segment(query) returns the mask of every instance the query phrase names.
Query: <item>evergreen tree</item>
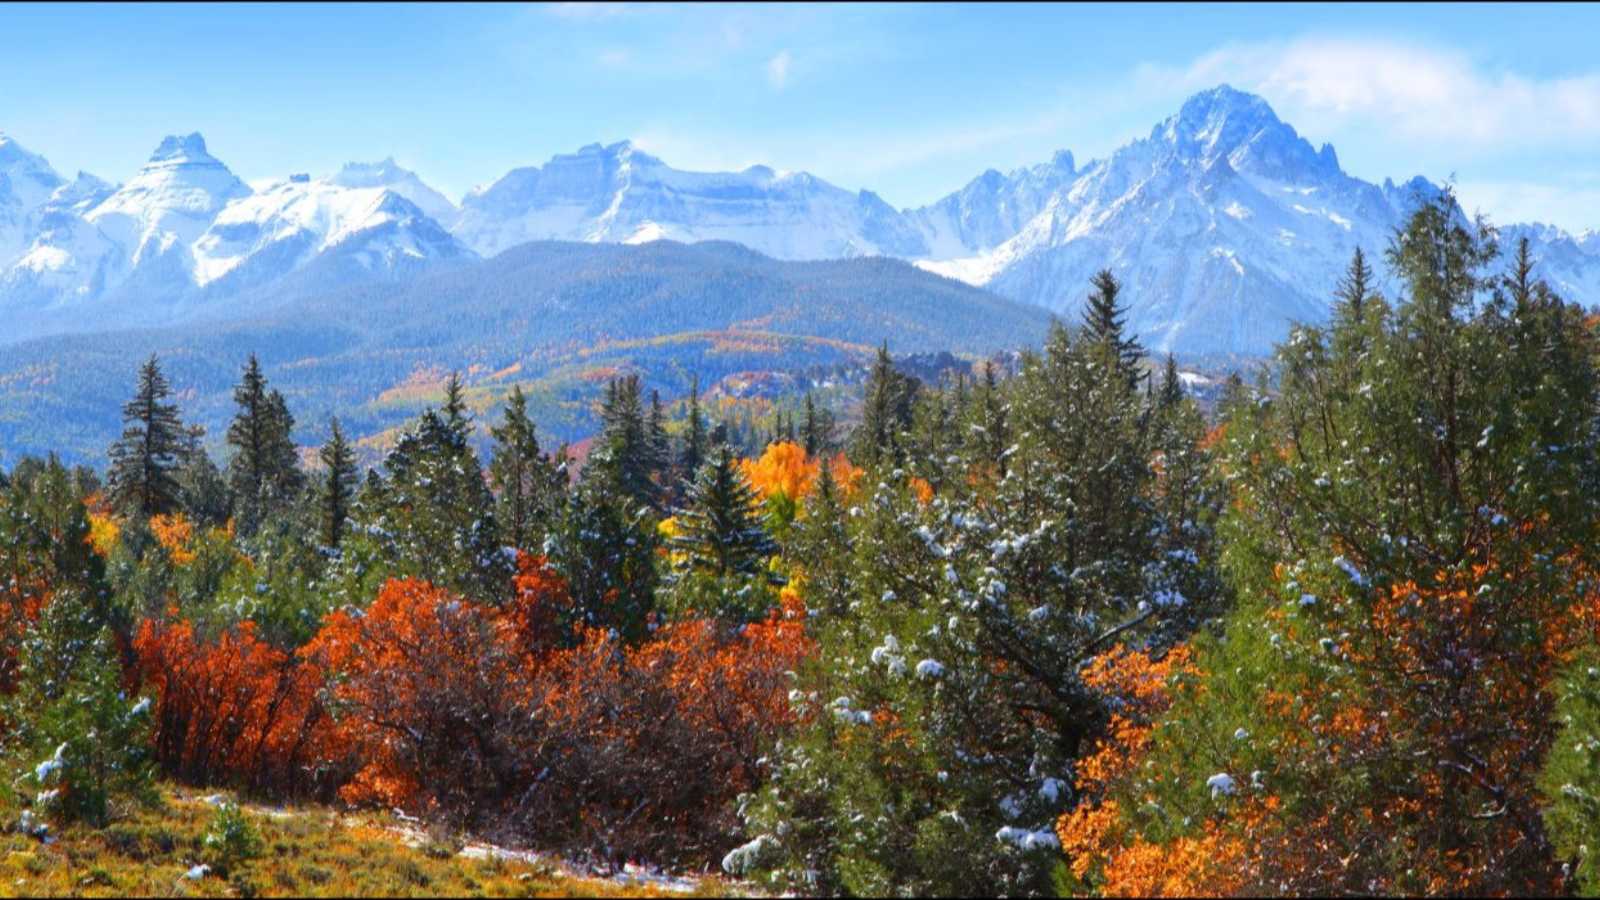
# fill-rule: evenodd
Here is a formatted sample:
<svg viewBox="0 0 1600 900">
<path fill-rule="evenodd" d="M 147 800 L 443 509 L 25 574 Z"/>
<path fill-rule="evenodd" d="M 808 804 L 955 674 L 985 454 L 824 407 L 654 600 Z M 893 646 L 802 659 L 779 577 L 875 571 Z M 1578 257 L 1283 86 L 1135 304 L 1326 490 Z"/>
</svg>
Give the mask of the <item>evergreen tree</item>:
<svg viewBox="0 0 1600 900">
<path fill-rule="evenodd" d="M 651 510 L 659 510 L 661 498 L 654 475 L 658 460 L 643 409 L 640 382 L 637 374 L 609 381 L 601 412 L 601 431 L 590 457 L 590 464 L 609 470 L 619 486 L 637 503 Z"/>
<path fill-rule="evenodd" d="M 464 438 L 470 438 L 471 425 L 469 412 L 465 399 L 465 389 L 459 371 L 452 370 L 446 382 L 444 398 L 440 410 L 447 425 L 458 432 Z"/>
<path fill-rule="evenodd" d="M 626 641 L 633 642 L 646 638 L 651 615 L 655 609 L 657 579 L 656 558 L 658 535 L 650 512 L 621 488 L 613 471 L 592 467 L 584 469 L 583 476 L 546 542 L 548 557 L 567 583 L 572 602 L 570 614 L 575 621 L 591 627 L 613 629 Z"/>
<path fill-rule="evenodd" d="M 776 580 L 767 570 L 767 560 L 779 550 L 761 519 L 759 498 L 745 477 L 730 446 L 719 444 L 686 492 L 685 505 L 675 514 L 676 533 L 668 542 L 669 549 L 681 556 L 671 580 L 673 610 L 680 613 L 695 609 L 737 619 L 758 617 L 766 612 L 772 598 L 764 589 Z"/>
<path fill-rule="evenodd" d="M 649 469 L 656 483 L 658 496 L 670 485 L 670 476 L 673 463 L 670 438 L 666 426 L 666 414 L 657 390 L 652 389 L 650 397 L 650 408 L 645 430 Z"/>
<path fill-rule="evenodd" d="M 1178 372 L 1175 357 L 1169 352 L 1166 358 L 1162 379 L 1156 399 L 1159 407 L 1163 409 L 1169 409 L 1180 403 L 1185 395 L 1183 384 Z"/>
<path fill-rule="evenodd" d="M 491 482 L 498 496 L 497 514 L 507 545 L 537 552 L 560 512 L 565 497 L 567 476 L 563 468 L 557 461 L 541 451 L 536 436 L 536 428 L 526 411 L 526 398 L 519 387 L 514 387 L 504 412 L 502 425 L 491 429 L 494 445 L 490 469 Z"/>
<path fill-rule="evenodd" d="M 868 467 L 897 464 L 904 460 L 906 433 L 912 424 L 915 398 L 921 384 L 913 377 L 900 372 L 893 364 L 885 343 L 880 348 L 864 388 L 862 420 L 854 435 L 851 457 Z"/>
<path fill-rule="evenodd" d="M 179 506 L 180 490 L 176 476 L 186 443 L 184 429 L 179 419 L 176 405 L 166 402 L 171 393 L 170 386 L 161 371 L 157 357 L 153 355 L 141 367 L 135 397 L 122 408 L 125 427 L 121 437 L 108 451 L 111 463 L 108 478 L 110 495 L 114 503 L 128 514 L 144 517 L 171 512 Z"/>
<path fill-rule="evenodd" d="M 323 480 L 319 492 L 320 525 L 319 534 L 323 546 L 335 549 L 339 547 L 343 539 L 355 492 L 359 483 L 353 450 L 346 440 L 338 419 L 331 420 L 331 434 L 329 440 L 319 451 L 319 458 L 324 468 Z"/>
<path fill-rule="evenodd" d="M 1229 577 L 1241 600 L 1215 637 L 1196 639 L 1195 680 L 1178 690 L 1133 769 L 1163 773 L 1159 782 L 1126 779 L 1083 802 L 1083 817 L 1110 814 L 1109 830 L 1155 854 L 1194 838 L 1241 851 L 1214 880 L 1236 893 L 1549 893 L 1564 882 L 1540 813 L 1567 839 L 1583 803 L 1571 790 L 1549 808 L 1554 770 L 1574 774 L 1550 701 L 1563 690 L 1554 676 L 1579 647 L 1569 627 L 1575 598 L 1589 590 L 1600 501 L 1592 463 L 1600 449 L 1595 339 L 1579 311 L 1558 303 L 1529 320 L 1542 339 L 1525 343 L 1492 302 L 1494 234 L 1484 223 L 1465 221 L 1448 192 L 1418 209 L 1393 238 L 1388 259 L 1404 290 L 1391 314 L 1369 298 L 1362 322 L 1340 316 L 1326 342 L 1316 329 L 1297 330 L 1277 352 L 1278 390 L 1227 407 L 1220 467 L 1232 489 L 1220 527 Z M 1086 891 L 1105 884 L 1100 861 L 1085 859 Z M 1219 773 L 1238 779 L 1232 794 L 1205 785 Z M 1355 388 L 1329 390 L 1343 378 Z"/>
<path fill-rule="evenodd" d="M 269 389 L 257 358 L 252 353 L 247 362 L 241 380 L 233 392 L 237 410 L 225 438 L 236 451 L 228 466 L 228 481 L 236 502 L 242 534 L 252 534 L 265 517 L 291 503 L 303 485 L 297 452 L 291 436 L 293 419 L 281 394 Z"/>
<path fill-rule="evenodd" d="M 1145 352 L 1134 338 L 1125 335 L 1126 306 L 1120 303 L 1121 286 L 1109 269 L 1102 269 L 1092 277 L 1094 290 L 1088 298 L 1083 317 L 1083 330 L 1087 341 L 1103 343 L 1109 348 L 1116 364 L 1130 380 L 1138 380 L 1138 362 Z"/>
<path fill-rule="evenodd" d="M 504 549 L 494 511 L 494 501 L 477 456 L 467 440 L 465 431 L 440 412 L 429 409 L 401 435 L 383 463 L 383 478 L 370 479 L 352 507 L 353 518 L 359 526 L 342 542 L 338 590 L 347 603 L 368 603 L 384 580 L 391 577 L 419 577 L 481 603 L 499 604 L 508 596 L 514 560 Z"/>
<path fill-rule="evenodd" d="M 692 377 L 687 413 L 687 420 L 682 451 L 679 460 L 679 470 L 684 480 L 692 480 L 698 473 L 706 458 L 709 440 L 699 401 L 699 383 L 698 374 Z"/>
<path fill-rule="evenodd" d="M 217 527 L 226 523 L 232 511 L 230 489 L 222 471 L 218 469 L 202 445 L 204 428 L 198 425 L 187 429 L 183 461 L 176 477 L 179 487 L 179 508 L 196 526 Z"/>
<path fill-rule="evenodd" d="M 831 412 L 825 408 L 818 408 L 811 393 L 807 392 L 804 401 L 804 416 L 800 436 L 808 456 L 819 456 L 833 449 L 834 440 L 833 433 L 835 426 Z"/>
</svg>

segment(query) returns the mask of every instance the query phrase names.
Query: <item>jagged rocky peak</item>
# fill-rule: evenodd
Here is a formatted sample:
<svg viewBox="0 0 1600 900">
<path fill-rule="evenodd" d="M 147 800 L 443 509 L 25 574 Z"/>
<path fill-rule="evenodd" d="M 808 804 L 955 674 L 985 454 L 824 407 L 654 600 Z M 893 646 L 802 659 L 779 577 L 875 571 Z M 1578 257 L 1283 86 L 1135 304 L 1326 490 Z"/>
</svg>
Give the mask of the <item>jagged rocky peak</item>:
<svg viewBox="0 0 1600 900">
<path fill-rule="evenodd" d="M 221 164 L 208 151 L 204 137 L 198 131 L 187 135 L 169 135 L 162 140 L 149 159 L 149 163 L 212 163 Z"/>
</svg>

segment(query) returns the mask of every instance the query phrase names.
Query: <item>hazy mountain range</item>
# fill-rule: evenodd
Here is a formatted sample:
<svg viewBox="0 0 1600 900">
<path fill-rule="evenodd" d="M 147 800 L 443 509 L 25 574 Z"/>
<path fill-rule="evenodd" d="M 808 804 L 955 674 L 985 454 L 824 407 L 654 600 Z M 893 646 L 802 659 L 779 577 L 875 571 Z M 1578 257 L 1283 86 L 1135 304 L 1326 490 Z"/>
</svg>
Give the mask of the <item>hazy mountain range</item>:
<svg viewBox="0 0 1600 900">
<path fill-rule="evenodd" d="M 543 165 L 519 168 L 454 202 L 393 161 L 351 165 L 323 178 L 299 173 L 246 185 L 209 152 L 200 134 L 165 138 L 142 169 L 120 186 L 82 172 L 69 180 L 10 137 L 0 136 L 0 309 L 13 324 L 1 341 L 57 332 L 224 318 L 352 283 L 402 281 L 538 240 L 635 244 L 661 239 L 733 241 L 782 261 L 887 255 L 1054 312 L 1075 312 L 1092 271 L 1108 264 L 1127 283 L 1132 325 L 1151 347 L 1189 353 L 1264 354 L 1292 320 L 1322 319 L 1336 275 L 1357 245 L 1377 254 L 1416 199 L 1439 189 L 1424 178 L 1375 185 L 1345 174 L 1331 145 L 1314 148 L 1258 97 L 1223 86 L 1195 96 L 1143 138 L 1079 167 L 1067 150 L 1036 166 L 984 173 L 956 192 L 922 208 L 896 210 L 870 191 L 850 192 L 807 173 L 754 166 L 739 172 L 705 173 L 677 170 L 625 141 L 556 156 Z M 1506 233 L 1532 237 L 1546 277 L 1573 300 L 1600 302 L 1600 236 L 1534 224 L 1508 226 Z"/>
</svg>

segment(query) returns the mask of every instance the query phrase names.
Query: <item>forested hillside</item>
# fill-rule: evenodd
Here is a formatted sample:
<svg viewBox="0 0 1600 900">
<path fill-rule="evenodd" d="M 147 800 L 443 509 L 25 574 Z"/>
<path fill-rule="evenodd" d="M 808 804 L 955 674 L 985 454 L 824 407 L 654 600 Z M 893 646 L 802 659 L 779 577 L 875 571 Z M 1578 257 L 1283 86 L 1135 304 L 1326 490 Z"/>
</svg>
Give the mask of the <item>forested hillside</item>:
<svg viewBox="0 0 1600 900">
<path fill-rule="evenodd" d="M 264 313 L 243 322 L 48 338 L 0 349 L 0 461 L 55 451 L 71 462 L 93 462 L 117 431 L 117 398 L 104 387 L 126 381 L 150 353 L 161 354 L 175 389 L 185 397 L 190 420 L 205 427 L 214 452 L 229 414 L 228 389 L 244 357 L 255 352 L 306 423 L 295 439 L 310 446 L 325 440 L 328 416 L 339 414 L 357 438 L 379 434 L 421 411 L 417 386 L 436 392 L 451 369 L 499 402 L 514 383 L 523 387 L 550 433 L 573 441 L 594 431 L 590 405 L 607 372 L 637 371 L 671 397 L 685 396 L 695 375 L 707 386 L 733 372 L 779 372 L 846 361 L 865 362 L 884 340 L 901 352 L 946 350 L 979 354 L 1036 344 L 1046 331 L 1048 314 L 889 259 L 862 259 L 799 263 L 775 261 L 734 244 L 597 245 L 547 242 L 521 246 L 482 263 L 452 268 L 406 284 L 377 283 L 303 299 L 301 290 L 255 298 Z"/>
<path fill-rule="evenodd" d="M 801 895 L 1597 894 L 1600 816 L 1600 320 L 1543 283 L 1525 241 L 1502 248 L 1488 223 L 1464 221 L 1448 191 L 1349 262 L 1329 325 L 1296 327 L 1255 384 L 1234 377 L 1213 410 L 1202 412 L 1171 357 L 1153 360 L 1125 328 L 1129 298 L 1108 269 L 1084 285 L 1085 313 L 1009 363 L 900 365 L 878 348 L 847 428 L 806 384 L 753 432 L 660 366 L 600 378 L 596 436 L 580 464 L 518 385 L 475 407 L 474 368 L 577 358 L 605 342 L 716 327 L 715 344 L 763 331 L 810 332 L 807 347 L 854 348 L 904 326 L 894 349 L 993 350 L 1036 322 L 983 295 L 915 289 L 903 265 L 873 262 L 779 265 L 728 246 L 589 247 L 585 263 L 537 244 L 487 263 L 520 271 L 520 292 L 462 270 L 396 295 L 357 292 L 213 338 L 206 353 L 226 394 L 184 388 L 197 362 L 148 343 L 74 351 L 107 367 L 95 403 L 121 404 L 121 428 L 85 467 L 37 455 L 6 464 L 0 509 L 0 822 L 47 873 L 72 862 L 52 846 L 141 821 L 171 786 L 412 816 L 430 828 L 623 870 L 630 861 L 727 874 L 746 888 Z M 424 360 L 447 371 L 371 469 L 358 464 L 350 430 L 332 422 L 312 461 L 296 451 L 308 370 L 398 384 Z M 294 892 L 261 840 L 262 814 L 225 803 L 202 838 L 139 851 L 237 892 Z M 203 402 L 217 426 L 218 454 L 189 427 Z M 67 377 L 31 351 L 33 378 Z M 911 329 L 937 307 L 940 331 Z M 308 323 L 338 309 L 333 333 Z M 1400 290 L 1378 292 L 1380 265 Z"/>
</svg>

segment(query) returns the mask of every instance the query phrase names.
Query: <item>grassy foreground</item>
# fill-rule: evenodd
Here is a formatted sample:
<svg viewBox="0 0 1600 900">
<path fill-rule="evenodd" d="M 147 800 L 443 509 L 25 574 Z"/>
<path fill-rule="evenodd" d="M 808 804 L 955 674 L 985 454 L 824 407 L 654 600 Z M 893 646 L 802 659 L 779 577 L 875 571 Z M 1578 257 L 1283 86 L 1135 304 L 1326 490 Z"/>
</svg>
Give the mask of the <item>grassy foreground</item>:
<svg viewBox="0 0 1600 900">
<path fill-rule="evenodd" d="M 376 896 L 603 897 L 716 896 L 726 894 L 729 886 L 711 879 L 699 881 L 691 893 L 648 882 L 637 883 L 579 876 L 542 861 L 497 857 L 475 848 L 463 852 L 428 841 L 393 817 L 376 813 L 345 813 L 315 806 L 281 810 L 247 807 L 245 812 L 263 840 L 263 852 L 224 879 L 213 873 L 186 878 L 204 858 L 201 841 L 216 810 L 201 794 L 163 787 L 163 808 L 132 810 L 102 830 L 75 825 L 57 833 L 48 844 L 10 828 L 14 812 L 0 826 L 0 897 L 39 896 L 111 897 L 116 896 Z"/>
</svg>

